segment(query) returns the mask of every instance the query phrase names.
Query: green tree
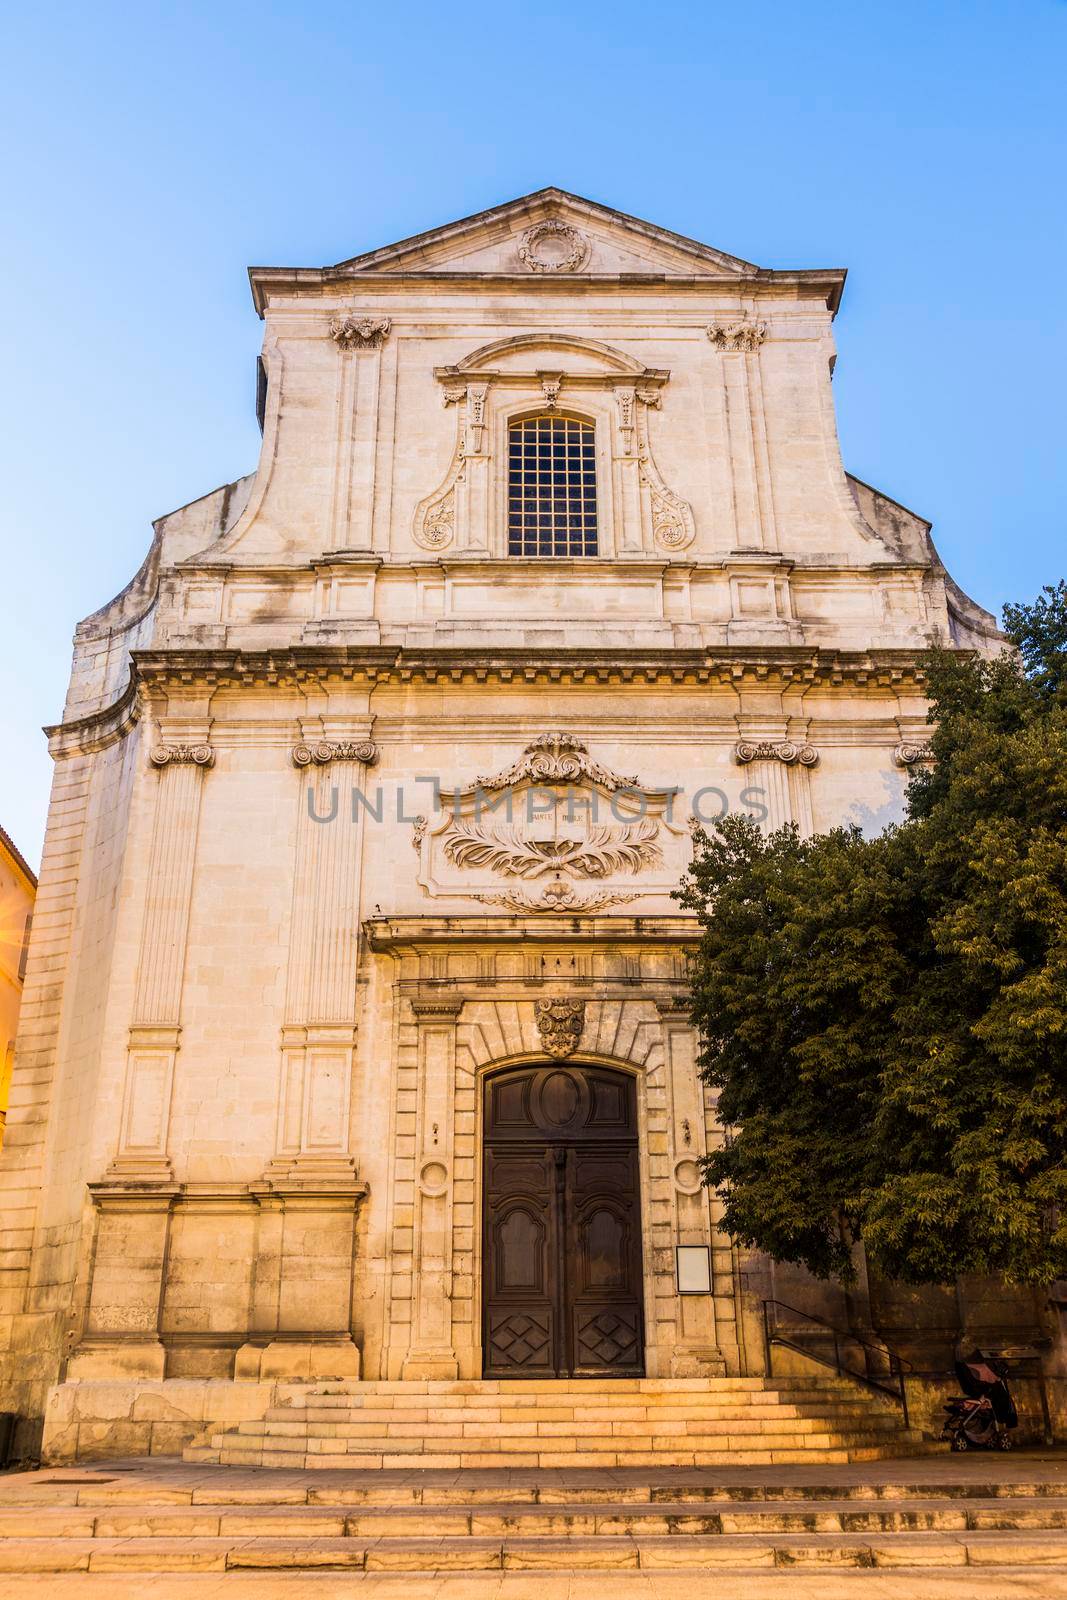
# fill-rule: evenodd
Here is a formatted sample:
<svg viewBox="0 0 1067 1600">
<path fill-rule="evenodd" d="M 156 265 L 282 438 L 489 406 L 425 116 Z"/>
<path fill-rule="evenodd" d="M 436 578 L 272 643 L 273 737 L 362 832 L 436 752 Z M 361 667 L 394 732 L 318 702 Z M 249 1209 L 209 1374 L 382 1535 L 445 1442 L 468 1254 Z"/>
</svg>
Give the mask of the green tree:
<svg viewBox="0 0 1067 1600">
<path fill-rule="evenodd" d="M 678 898 L 701 918 L 702 934 L 692 969 L 693 1012 L 702 1034 L 701 1073 L 719 1092 L 719 1114 L 731 1137 L 706 1163 L 705 1178 L 725 1199 L 725 1227 L 740 1242 L 805 1265 L 820 1276 L 851 1274 L 850 1241 L 861 1237 L 869 1260 L 885 1274 L 912 1282 L 950 1282 L 962 1273 L 998 1273 L 1011 1281 L 1040 1284 L 1067 1274 L 1067 619 L 1067 586 L 1061 581 L 1032 605 L 1007 607 L 1004 626 L 1014 647 L 992 662 L 941 650 L 928 660 L 933 762 L 909 784 L 906 821 L 871 840 L 852 827 L 804 840 L 792 826 L 765 837 L 744 817 L 727 817 L 704 834 Z"/>
</svg>

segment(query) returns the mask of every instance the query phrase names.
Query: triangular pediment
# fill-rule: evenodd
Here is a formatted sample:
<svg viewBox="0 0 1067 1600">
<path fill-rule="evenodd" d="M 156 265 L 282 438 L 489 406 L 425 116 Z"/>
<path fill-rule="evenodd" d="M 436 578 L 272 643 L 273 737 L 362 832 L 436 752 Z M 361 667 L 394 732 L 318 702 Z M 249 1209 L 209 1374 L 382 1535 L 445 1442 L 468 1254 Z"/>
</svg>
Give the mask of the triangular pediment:
<svg viewBox="0 0 1067 1600">
<path fill-rule="evenodd" d="M 338 264 L 332 271 L 357 276 L 363 273 L 517 275 L 546 278 L 656 273 L 668 276 L 755 277 L 759 270 L 755 265 L 611 208 L 555 188 L 548 188 Z"/>
</svg>

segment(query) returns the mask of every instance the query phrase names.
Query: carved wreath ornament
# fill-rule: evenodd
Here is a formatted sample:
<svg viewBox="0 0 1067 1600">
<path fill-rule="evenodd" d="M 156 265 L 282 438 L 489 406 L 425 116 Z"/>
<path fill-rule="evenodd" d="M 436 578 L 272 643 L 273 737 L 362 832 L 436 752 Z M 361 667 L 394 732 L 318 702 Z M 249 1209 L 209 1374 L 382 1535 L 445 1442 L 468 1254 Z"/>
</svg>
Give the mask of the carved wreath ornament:
<svg viewBox="0 0 1067 1600">
<path fill-rule="evenodd" d="M 584 1000 L 559 999 L 541 999 L 535 1002 L 535 1018 L 543 1049 L 552 1057 L 562 1059 L 572 1054 L 579 1044 L 584 1027 L 585 1017 L 585 1004 Z"/>
<path fill-rule="evenodd" d="M 567 223 L 557 220 L 547 220 L 526 230 L 519 251 L 519 258 L 529 270 L 539 273 L 552 272 L 574 272 L 580 270 L 588 258 L 589 244 L 579 230 Z"/>
</svg>

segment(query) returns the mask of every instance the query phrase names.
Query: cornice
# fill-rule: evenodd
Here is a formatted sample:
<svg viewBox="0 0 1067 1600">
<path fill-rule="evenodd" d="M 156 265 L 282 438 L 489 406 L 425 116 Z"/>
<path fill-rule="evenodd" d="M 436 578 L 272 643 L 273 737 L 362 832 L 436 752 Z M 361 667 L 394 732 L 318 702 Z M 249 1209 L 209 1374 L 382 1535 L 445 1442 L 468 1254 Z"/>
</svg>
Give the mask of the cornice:
<svg viewBox="0 0 1067 1600">
<path fill-rule="evenodd" d="M 103 749 L 123 738 L 138 723 L 141 713 L 136 670 L 133 670 L 121 695 L 113 702 L 83 717 L 44 728 L 50 753 L 55 760 L 79 754 L 89 754 Z"/>
<path fill-rule="evenodd" d="M 119 699 L 89 715 L 45 728 L 53 758 L 97 752 L 125 736 L 141 719 L 140 692 L 167 694 L 178 688 L 302 687 L 341 680 L 372 688 L 379 684 L 639 685 L 774 686 L 842 686 L 925 689 L 925 650 L 883 649 L 852 651 L 802 647 L 727 646 L 704 649 L 569 649 L 476 647 L 425 649 L 356 645 L 301 645 L 266 650 L 157 649 L 132 651 L 132 674 Z"/>
<path fill-rule="evenodd" d="M 648 291 L 704 295 L 712 299 L 726 294 L 785 299 L 821 299 L 833 315 L 838 311 L 846 275 L 844 269 L 777 270 L 760 269 L 754 274 L 679 274 L 651 271 L 638 273 L 533 275 L 525 273 L 420 270 L 352 271 L 345 268 L 305 268 L 253 267 L 249 269 L 254 308 L 262 319 L 272 296 L 317 296 L 328 299 L 349 291 L 386 295 L 426 290 L 429 285 L 476 290 L 514 290 L 521 294 L 592 297 L 599 292 Z"/>
<path fill-rule="evenodd" d="M 688 683 L 737 685 L 746 683 L 903 686 L 924 686 L 926 649 L 831 650 L 801 646 L 720 646 L 698 649 L 537 648 L 461 647 L 418 648 L 330 644 L 255 650 L 167 649 L 132 652 L 137 679 L 149 690 L 166 691 L 174 686 L 239 687 L 250 684 L 299 686 L 333 679 L 373 686 L 378 683 L 566 683 L 571 684 Z"/>
<path fill-rule="evenodd" d="M 558 944 L 561 939 L 571 943 L 594 942 L 684 945 L 695 943 L 700 937 L 699 918 L 669 914 L 665 916 L 627 916 L 587 913 L 577 916 L 540 914 L 536 915 L 375 917 L 364 920 L 363 931 L 371 948 L 377 952 L 417 952 L 423 949 L 439 952 L 442 944 L 468 945 L 495 944 Z M 449 980 L 450 984 L 474 986 L 478 979 Z"/>
</svg>

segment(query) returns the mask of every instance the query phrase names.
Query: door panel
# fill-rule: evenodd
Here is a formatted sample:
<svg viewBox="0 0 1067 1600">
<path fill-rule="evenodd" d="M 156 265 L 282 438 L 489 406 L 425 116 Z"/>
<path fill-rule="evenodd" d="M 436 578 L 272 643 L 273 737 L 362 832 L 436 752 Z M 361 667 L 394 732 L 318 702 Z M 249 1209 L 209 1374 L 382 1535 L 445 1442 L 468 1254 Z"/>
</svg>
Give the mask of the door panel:
<svg viewBox="0 0 1067 1600">
<path fill-rule="evenodd" d="M 605 1069 L 550 1065 L 505 1073 L 486 1082 L 483 1210 L 484 1370 L 487 1376 L 640 1375 L 643 1371 L 643 1301 L 635 1091 L 632 1077 Z"/>
</svg>

